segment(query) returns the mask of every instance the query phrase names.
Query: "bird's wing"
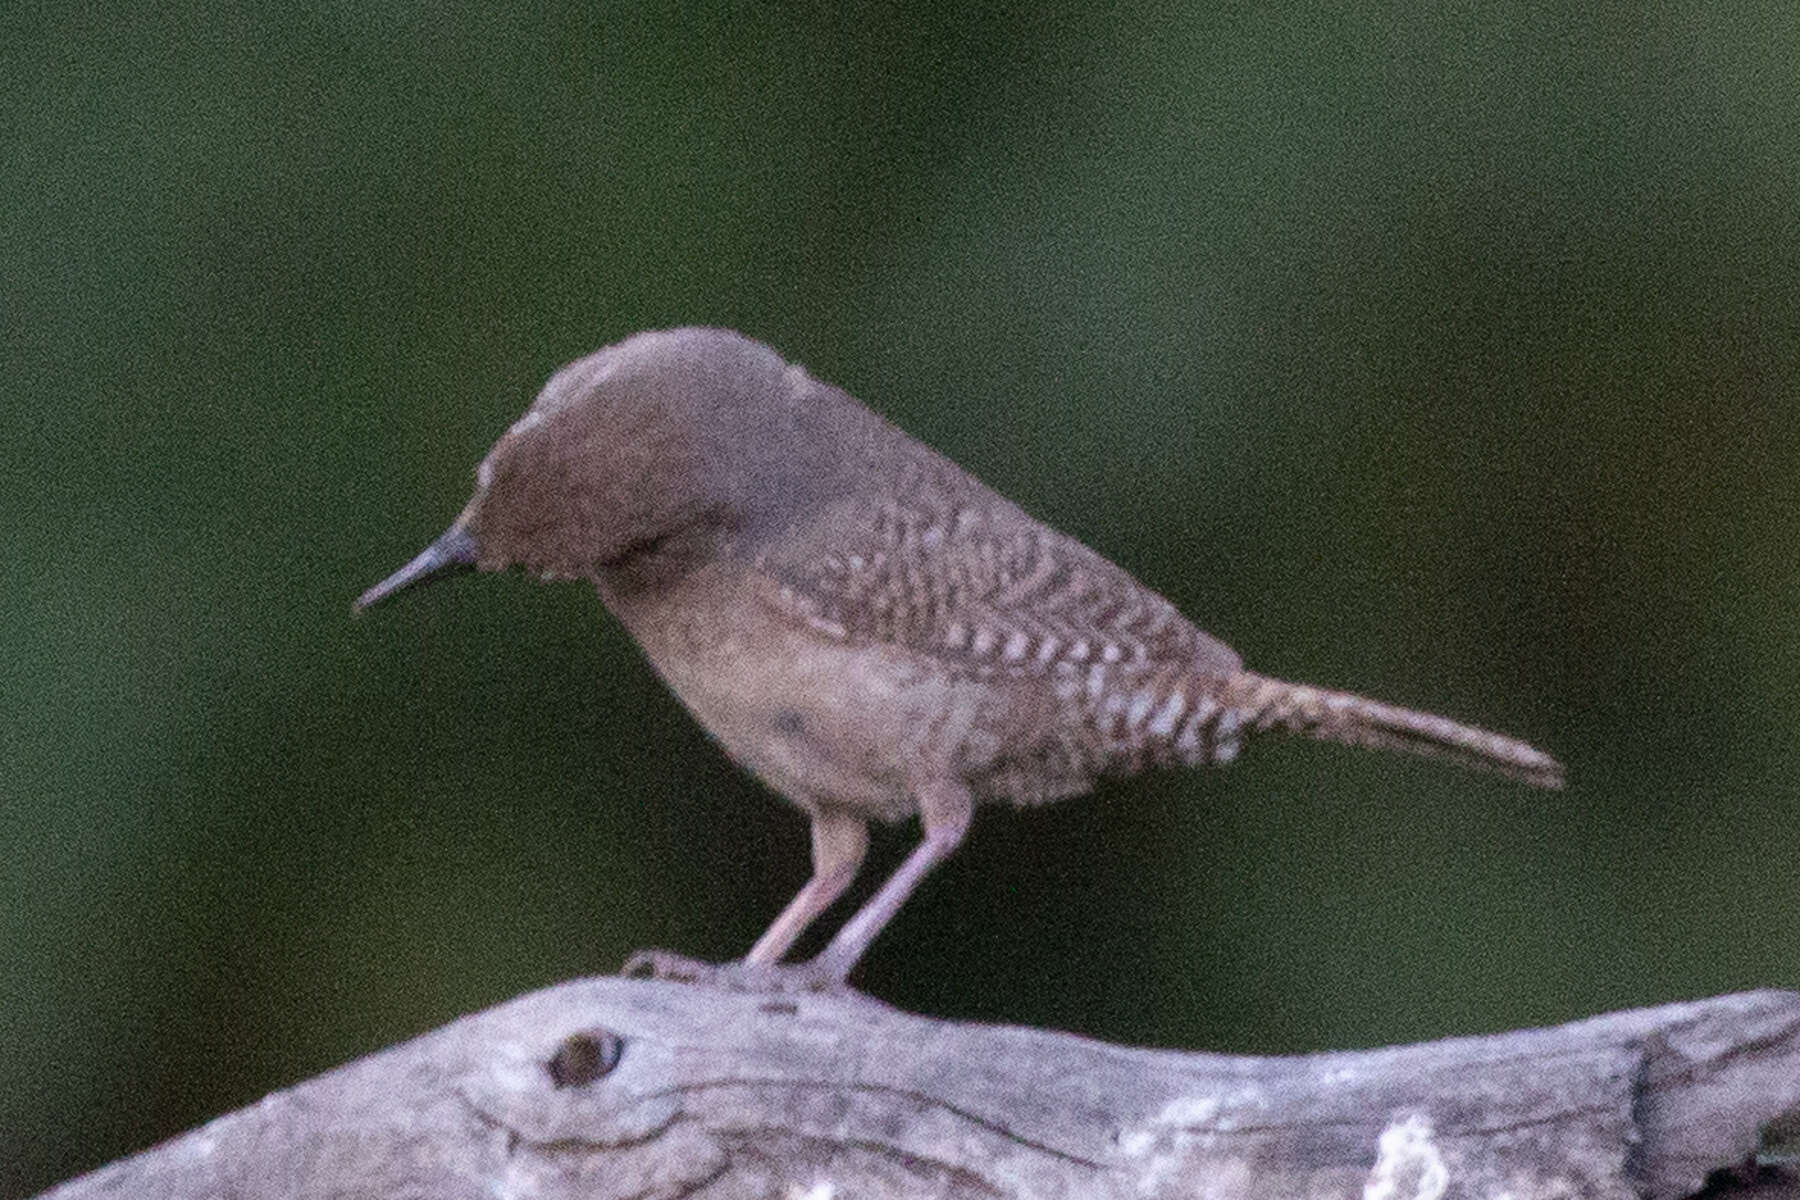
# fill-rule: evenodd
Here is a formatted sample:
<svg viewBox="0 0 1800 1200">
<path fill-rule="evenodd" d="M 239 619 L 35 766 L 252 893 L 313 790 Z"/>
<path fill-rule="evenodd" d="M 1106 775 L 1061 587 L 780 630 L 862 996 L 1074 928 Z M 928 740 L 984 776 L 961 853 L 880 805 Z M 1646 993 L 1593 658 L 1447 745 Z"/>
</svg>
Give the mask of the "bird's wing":
<svg viewBox="0 0 1800 1200">
<path fill-rule="evenodd" d="M 830 639 L 859 644 L 886 643 L 910 648 L 973 678 L 1041 676 L 1099 664 L 1182 665 L 1206 673 L 1229 674 L 1242 666 L 1235 651 L 1194 626 L 1168 601 L 1077 541 L 1048 528 L 984 487 L 977 494 L 940 502 L 910 497 L 847 501 L 829 508 L 798 542 L 808 548 L 801 554 L 766 553 L 757 564 L 771 584 L 770 601 Z"/>
</svg>

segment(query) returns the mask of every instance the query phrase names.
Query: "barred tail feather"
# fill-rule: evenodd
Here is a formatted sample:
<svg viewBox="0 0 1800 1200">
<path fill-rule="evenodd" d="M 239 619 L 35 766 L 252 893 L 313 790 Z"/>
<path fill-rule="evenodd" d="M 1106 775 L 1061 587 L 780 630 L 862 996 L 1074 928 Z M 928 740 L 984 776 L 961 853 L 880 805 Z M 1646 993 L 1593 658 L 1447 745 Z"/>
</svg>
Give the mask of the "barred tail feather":
<svg viewBox="0 0 1800 1200">
<path fill-rule="evenodd" d="M 1522 741 L 1457 722 L 1435 714 L 1398 707 L 1353 694 L 1282 681 L 1242 671 L 1228 684 L 1226 704 L 1244 714 L 1244 727 L 1257 730 L 1278 729 L 1345 744 L 1403 751 L 1444 759 L 1468 767 L 1496 772 L 1524 783 L 1545 788 L 1561 788 L 1566 776 L 1561 763 Z"/>
</svg>

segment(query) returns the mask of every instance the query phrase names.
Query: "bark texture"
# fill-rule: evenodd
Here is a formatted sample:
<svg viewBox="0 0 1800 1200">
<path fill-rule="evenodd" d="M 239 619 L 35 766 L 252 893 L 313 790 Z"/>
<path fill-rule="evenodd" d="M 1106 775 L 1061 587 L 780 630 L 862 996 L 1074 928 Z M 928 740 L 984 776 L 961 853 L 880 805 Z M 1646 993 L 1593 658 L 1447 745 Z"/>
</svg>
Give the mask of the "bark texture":
<svg viewBox="0 0 1800 1200">
<path fill-rule="evenodd" d="M 656 981 L 596 978 L 532 993 L 335 1070 L 44 1194 L 57 1200 L 121 1197 L 727 1198 L 1050 1197 L 1338 1198 L 1381 1200 L 1800 1196 L 1800 1170 L 1782 1163 L 1781 1143 L 1800 1112 L 1800 993 L 1759 992 L 1602 1016 L 1566 1026 L 1368 1051 L 1264 1059 L 1126 1048 L 1040 1030 L 941 1022 L 899 1012 L 853 993 L 769 997 Z"/>
</svg>

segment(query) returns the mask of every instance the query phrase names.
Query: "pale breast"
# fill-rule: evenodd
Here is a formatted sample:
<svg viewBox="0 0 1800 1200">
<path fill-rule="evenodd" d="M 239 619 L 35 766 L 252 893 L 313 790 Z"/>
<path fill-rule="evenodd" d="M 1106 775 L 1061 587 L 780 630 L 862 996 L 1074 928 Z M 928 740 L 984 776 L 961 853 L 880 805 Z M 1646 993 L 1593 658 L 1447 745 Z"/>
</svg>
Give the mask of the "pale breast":
<svg viewBox="0 0 1800 1200">
<path fill-rule="evenodd" d="M 801 807 L 840 806 L 863 812 L 873 819 L 898 820 L 916 812 L 910 781 L 954 771 L 972 740 L 977 742 L 992 689 L 953 680 L 920 656 L 897 646 L 847 644 L 831 639 L 758 600 L 758 590 L 770 585 L 741 567 L 713 563 L 677 586 L 639 596 L 601 588 L 603 598 L 638 641 L 661 678 L 734 760 Z"/>
</svg>

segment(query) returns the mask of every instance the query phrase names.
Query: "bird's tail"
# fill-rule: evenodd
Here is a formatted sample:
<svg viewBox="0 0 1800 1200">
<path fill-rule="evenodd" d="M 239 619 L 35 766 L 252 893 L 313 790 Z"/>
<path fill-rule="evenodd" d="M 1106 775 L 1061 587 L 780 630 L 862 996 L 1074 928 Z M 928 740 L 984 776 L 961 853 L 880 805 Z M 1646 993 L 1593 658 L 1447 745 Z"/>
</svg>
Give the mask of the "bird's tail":
<svg viewBox="0 0 1800 1200">
<path fill-rule="evenodd" d="M 1493 771 L 1536 787 L 1559 788 L 1564 785 L 1565 770 L 1558 761 L 1522 741 L 1450 720 L 1446 717 L 1391 705 L 1349 693 L 1282 681 L 1241 671 L 1229 680 L 1224 696 L 1226 707 L 1239 713 L 1246 730 L 1279 729 L 1329 741 L 1368 747 L 1399 750 L 1444 759 L 1469 767 Z"/>
</svg>

